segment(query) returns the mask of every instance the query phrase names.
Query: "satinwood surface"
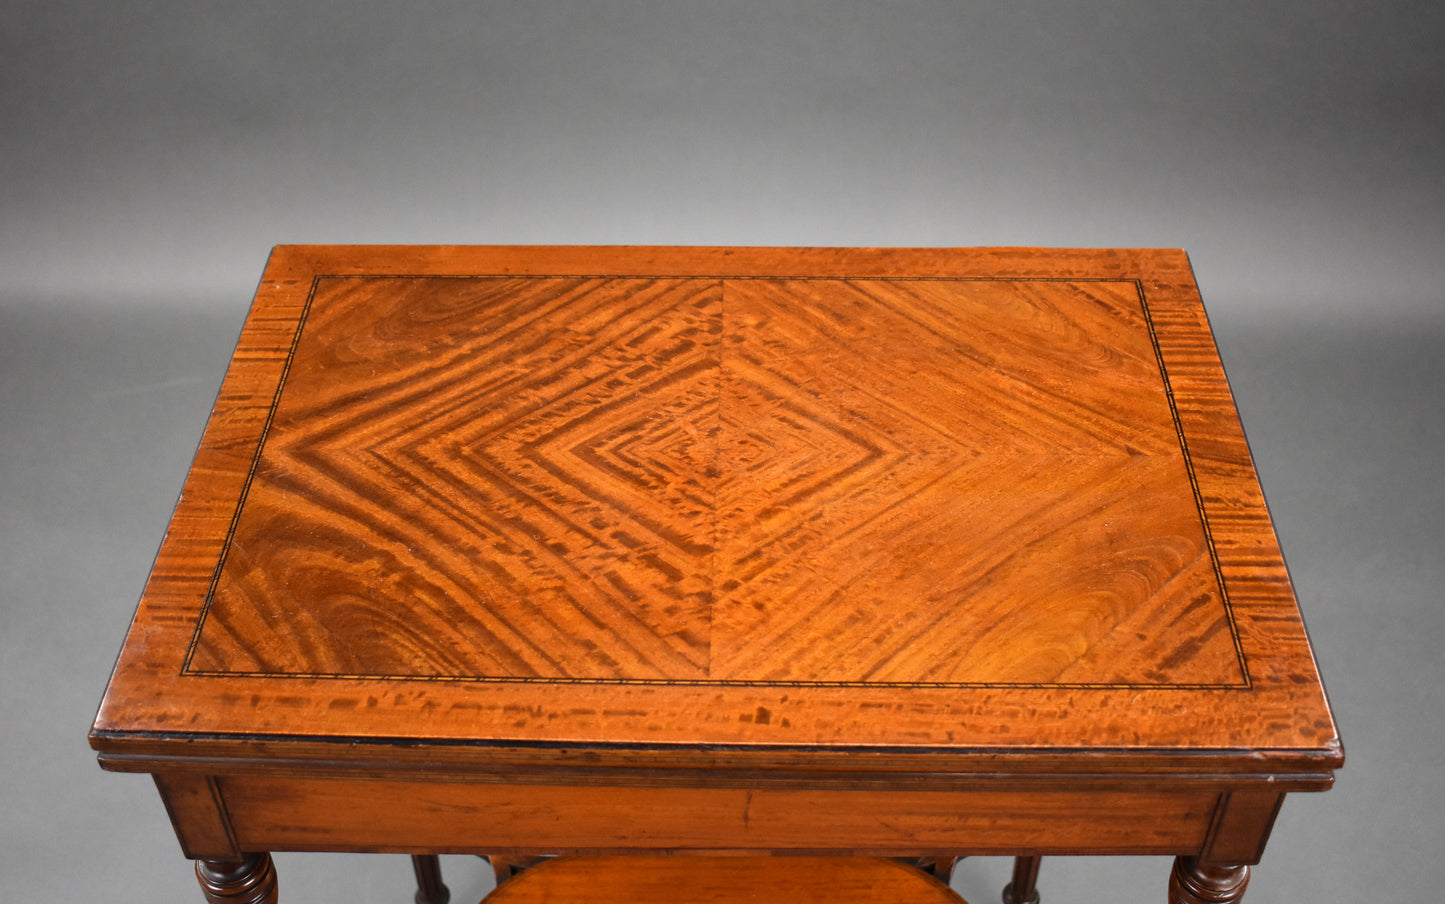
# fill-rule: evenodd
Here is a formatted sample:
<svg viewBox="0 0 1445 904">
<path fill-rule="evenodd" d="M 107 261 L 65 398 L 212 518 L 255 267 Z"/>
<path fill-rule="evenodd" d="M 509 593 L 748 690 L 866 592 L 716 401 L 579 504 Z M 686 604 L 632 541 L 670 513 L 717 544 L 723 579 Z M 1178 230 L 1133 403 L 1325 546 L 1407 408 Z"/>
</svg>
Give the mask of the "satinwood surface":
<svg viewBox="0 0 1445 904">
<path fill-rule="evenodd" d="M 110 753 L 171 754 L 181 742 L 223 754 L 360 739 L 381 747 L 429 747 L 459 761 L 518 744 L 564 759 L 572 749 L 646 751 L 684 765 L 737 751 L 806 758 L 847 751 L 932 752 L 957 769 L 1088 755 L 1122 771 L 1155 768 L 1166 754 L 1195 768 L 1316 771 L 1338 765 L 1341 750 L 1187 258 L 1176 251 L 586 248 L 280 247 L 273 253 L 94 729 L 93 744 Z"/>
</svg>

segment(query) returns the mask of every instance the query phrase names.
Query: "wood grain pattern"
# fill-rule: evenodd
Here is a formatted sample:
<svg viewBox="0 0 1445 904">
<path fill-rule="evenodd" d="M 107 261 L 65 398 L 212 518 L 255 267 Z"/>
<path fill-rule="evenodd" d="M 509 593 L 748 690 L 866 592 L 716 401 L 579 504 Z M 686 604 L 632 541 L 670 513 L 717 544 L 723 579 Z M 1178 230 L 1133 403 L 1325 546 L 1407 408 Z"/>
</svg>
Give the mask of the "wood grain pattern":
<svg viewBox="0 0 1445 904">
<path fill-rule="evenodd" d="M 392 758 L 397 744 L 448 747 L 451 762 L 491 762 L 500 748 L 638 764 L 755 756 L 803 765 L 835 751 L 935 751 L 960 768 L 1056 769 L 1151 772 L 1183 754 L 1204 771 L 1326 773 L 1342 760 L 1332 721 L 1187 261 L 1180 252 L 838 249 L 291 248 L 274 252 L 91 738 L 98 750 L 158 759 L 200 743 L 219 755 L 264 757 L 275 743 L 375 740 L 347 757 Z"/>
<path fill-rule="evenodd" d="M 205 775 L 165 773 L 154 775 L 154 780 L 183 850 L 189 858 L 207 857 L 220 860 L 238 860 L 243 854 L 236 842 L 220 789 L 215 779 Z"/>
<path fill-rule="evenodd" d="M 619 902 L 669 901 L 678 904 L 763 904 L 776 901 L 791 904 L 967 904 L 946 885 L 912 867 L 880 858 L 850 858 L 846 859 L 745 857 L 676 859 L 663 857 L 577 857 L 557 859 L 531 869 L 504 883 L 484 899 L 488 904 L 548 904 L 567 901 L 576 904 L 615 904 Z"/>
<path fill-rule="evenodd" d="M 289 675 L 774 683 L 1015 683 L 1239 685 L 1245 683 L 1136 288 L 1128 283 L 976 281 L 437 279 L 320 280 L 312 299 L 187 672 Z"/>
<path fill-rule="evenodd" d="M 239 775 L 221 782 L 239 842 L 245 850 L 309 850 L 531 854 L 571 852 L 695 852 L 731 851 L 900 855 L 1045 853 L 1049 854 L 1170 854 L 1199 851 L 1209 833 L 1220 794 L 1205 788 L 1171 790 L 1152 787 L 1107 791 L 1058 788 L 957 791 L 813 789 L 677 788 L 473 783 L 403 780 L 305 780 Z"/>
</svg>

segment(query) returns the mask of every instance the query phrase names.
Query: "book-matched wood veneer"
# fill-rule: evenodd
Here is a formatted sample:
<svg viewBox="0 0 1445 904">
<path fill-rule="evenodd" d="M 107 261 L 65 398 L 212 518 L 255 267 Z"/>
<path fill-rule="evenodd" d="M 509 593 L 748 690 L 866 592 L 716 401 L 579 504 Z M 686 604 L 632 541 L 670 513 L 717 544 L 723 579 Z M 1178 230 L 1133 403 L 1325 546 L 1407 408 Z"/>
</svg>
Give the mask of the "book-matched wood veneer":
<svg viewBox="0 0 1445 904">
<path fill-rule="evenodd" d="M 435 850 L 769 849 L 897 853 L 1146 851 L 1186 855 L 1185 877 L 1256 860 L 1284 791 L 1326 788 L 1343 755 L 1187 257 L 1176 251 L 622 248 L 280 247 L 272 255 L 90 738 L 108 769 L 154 772 L 190 853 L 212 859 L 280 848 Z M 676 825 L 664 815 L 676 804 L 709 817 Z"/>
</svg>

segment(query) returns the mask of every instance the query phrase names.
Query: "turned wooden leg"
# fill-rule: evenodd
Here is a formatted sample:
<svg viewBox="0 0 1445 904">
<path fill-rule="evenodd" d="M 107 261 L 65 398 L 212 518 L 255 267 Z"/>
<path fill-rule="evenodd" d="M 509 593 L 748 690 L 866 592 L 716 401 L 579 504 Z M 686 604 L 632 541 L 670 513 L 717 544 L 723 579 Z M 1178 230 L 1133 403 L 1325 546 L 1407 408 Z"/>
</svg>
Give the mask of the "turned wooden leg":
<svg viewBox="0 0 1445 904">
<path fill-rule="evenodd" d="M 1036 856 L 1016 857 L 1012 881 L 1005 887 L 1002 897 L 1004 904 L 1039 904 L 1040 898 L 1036 885 L 1038 875 L 1041 864 L 1041 857 Z"/>
<path fill-rule="evenodd" d="M 277 881 L 274 867 L 268 852 L 246 854 L 240 861 L 208 860 L 197 860 L 195 870 L 206 899 L 211 904 L 277 904 Z"/>
<path fill-rule="evenodd" d="M 1202 862 L 1192 857 L 1178 857 L 1175 862 L 1169 885 L 1169 904 L 1234 904 L 1242 900 L 1249 880 L 1249 868 L 1243 865 L 1237 866 L 1224 865 Z"/>
<path fill-rule="evenodd" d="M 418 887 L 414 897 L 415 904 L 449 904 L 450 893 L 442 878 L 439 857 L 435 855 L 413 855 L 412 859 Z"/>
</svg>

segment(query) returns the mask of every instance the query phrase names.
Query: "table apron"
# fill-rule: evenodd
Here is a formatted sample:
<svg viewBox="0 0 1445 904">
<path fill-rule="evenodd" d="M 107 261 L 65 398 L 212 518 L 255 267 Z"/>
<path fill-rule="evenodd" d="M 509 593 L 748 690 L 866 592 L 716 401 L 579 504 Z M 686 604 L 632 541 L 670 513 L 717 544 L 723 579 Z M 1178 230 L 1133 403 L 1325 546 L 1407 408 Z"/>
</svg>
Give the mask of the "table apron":
<svg viewBox="0 0 1445 904">
<path fill-rule="evenodd" d="M 1275 791 L 1224 791 L 1208 788 L 950 790 L 946 791 L 589 786 L 284 777 L 242 774 L 216 777 L 181 775 L 155 777 L 186 853 L 193 857 L 227 857 L 242 851 L 339 851 L 412 853 L 741 852 L 875 854 L 1186 854 L 1257 863 L 1283 795 Z"/>
</svg>

